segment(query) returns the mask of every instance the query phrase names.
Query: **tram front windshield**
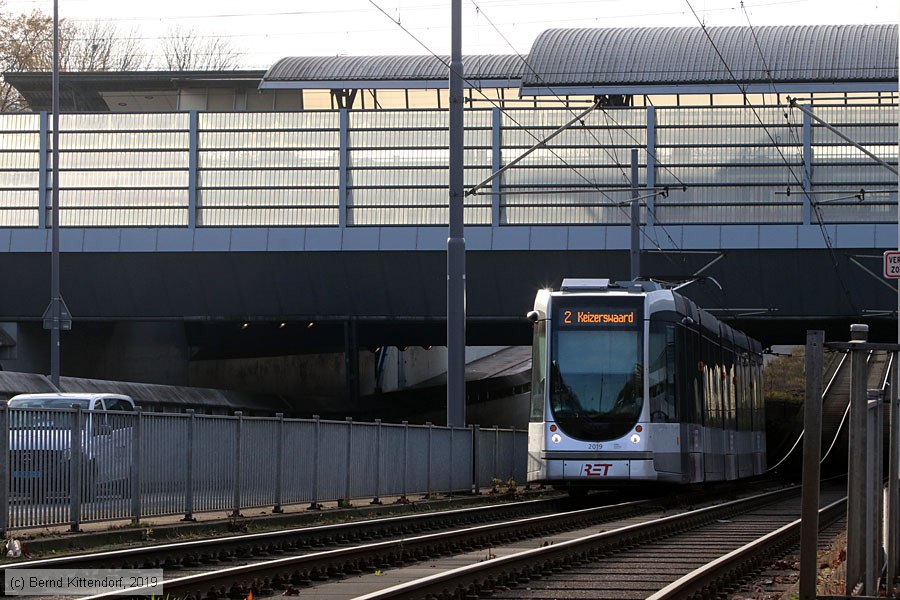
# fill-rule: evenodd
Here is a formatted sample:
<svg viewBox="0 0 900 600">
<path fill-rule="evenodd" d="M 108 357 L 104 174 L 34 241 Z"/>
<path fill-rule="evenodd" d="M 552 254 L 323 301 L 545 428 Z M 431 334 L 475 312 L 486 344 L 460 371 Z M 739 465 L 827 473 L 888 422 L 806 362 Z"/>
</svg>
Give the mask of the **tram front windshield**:
<svg viewBox="0 0 900 600">
<path fill-rule="evenodd" d="M 615 439 L 627 434 L 637 422 L 642 408 L 642 359 L 643 353 L 642 330 L 642 298 L 624 298 L 617 302 L 606 299 L 565 303 L 554 308 L 554 323 L 551 345 L 550 382 L 549 388 L 550 408 L 557 425 L 569 435 L 577 439 L 603 441 Z"/>
</svg>

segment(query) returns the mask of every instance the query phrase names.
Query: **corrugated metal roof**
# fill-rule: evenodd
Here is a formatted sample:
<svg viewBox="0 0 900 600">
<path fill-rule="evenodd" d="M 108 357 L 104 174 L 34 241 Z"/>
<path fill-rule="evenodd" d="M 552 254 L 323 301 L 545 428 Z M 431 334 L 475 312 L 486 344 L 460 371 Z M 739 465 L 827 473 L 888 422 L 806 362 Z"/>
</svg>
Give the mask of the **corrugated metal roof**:
<svg viewBox="0 0 900 600">
<path fill-rule="evenodd" d="M 330 81 L 402 81 L 447 80 L 450 57 L 437 57 L 429 55 L 407 56 L 345 56 L 323 57 L 292 57 L 282 58 L 269 69 L 263 78 L 263 82 L 282 81 Z M 502 79 L 518 79 L 522 70 L 522 61 L 517 55 L 475 55 L 463 57 L 464 76 L 469 80 Z"/>
<path fill-rule="evenodd" d="M 522 84 L 526 87 L 568 86 L 708 84 L 727 83 L 734 85 L 734 78 L 743 83 L 795 82 L 898 81 L 898 55 L 897 27 L 893 25 L 823 25 L 817 26 L 714 27 L 707 28 L 715 48 L 700 27 L 575 29 L 552 29 L 544 32 L 536 39 L 528 58 L 531 68 L 522 70 Z"/>
</svg>

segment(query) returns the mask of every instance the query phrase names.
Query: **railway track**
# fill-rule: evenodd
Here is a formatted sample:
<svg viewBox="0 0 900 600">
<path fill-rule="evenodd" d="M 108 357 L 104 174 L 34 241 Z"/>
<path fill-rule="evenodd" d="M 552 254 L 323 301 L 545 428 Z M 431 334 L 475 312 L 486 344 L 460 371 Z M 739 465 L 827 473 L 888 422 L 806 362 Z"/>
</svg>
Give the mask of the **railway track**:
<svg viewBox="0 0 900 600">
<path fill-rule="evenodd" d="M 792 536 L 798 536 L 799 490 L 771 493 L 571 539 L 448 571 L 361 596 L 358 600 L 378 600 L 390 598 L 431 598 L 446 599 L 488 597 L 504 600 L 576 597 L 665 600 L 713 597 L 736 586 L 769 558 L 796 543 Z M 822 527 L 843 514 L 843 490 L 834 486 L 822 494 L 831 503 L 823 510 Z"/>
<path fill-rule="evenodd" d="M 457 566 L 474 555 L 478 561 L 510 551 L 503 544 L 526 543 L 536 547 L 564 531 L 610 530 L 687 511 L 701 503 L 715 504 L 734 497 L 739 486 L 718 486 L 718 499 L 697 490 L 588 508 L 573 509 L 571 504 L 562 512 L 536 514 L 560 507 L 560 502 L 522 502 L 505 515 L 498 508 L 446 512 L 488 514 L 500 522 L 476 524 L 470 515 L 416 515 L 418 526 L 400 523 L 400 518 L 384 519 L 283 533 L 279 532 L 232 537 L 226 540 L 205 540 L 147 548 L 16 563 L 19 568 L 84 568 L 101 565 L 105 568 L 164 568 L 166 597 L 172 598 L 244 598 L 253 590 L 254 597 L 296 592 L 308 597 L 338 596 L 353 597 L 380 587 L 390 586 L 394 577 L 401 574 L 403 565 L 434 572 L 431 563 L 440 556 Z M 740 488 L 747 489 L 772 484 L 742 482 Z M 336 583 L 349 584 L 348 591 L 330 589 Z M 326 542 L 323 529 L 331 530 L 332 541 Z M 428 529 L 441 529 L 436 533 L 424 533 Z M 443 519 L 442 525 L 429 519 Z M 778 491 L 775 495 L 795 492 Z"/>
</svg>

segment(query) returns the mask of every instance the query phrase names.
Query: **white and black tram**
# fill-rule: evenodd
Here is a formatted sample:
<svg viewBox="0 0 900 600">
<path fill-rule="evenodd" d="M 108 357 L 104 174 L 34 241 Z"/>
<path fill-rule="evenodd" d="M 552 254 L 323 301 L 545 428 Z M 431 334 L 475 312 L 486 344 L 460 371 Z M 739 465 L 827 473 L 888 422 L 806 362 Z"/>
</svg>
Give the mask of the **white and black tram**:
<svg viewBox="0 0 900 600">
<path fill-rule="evenodd" d="M 687 483 L 738 479 L 761 474 L 766 467 L 764 404 L 762 382 L 762 351 L 760 343 L 722 322 L 679 293 L 649 281 L 614 283 L 607 279 L 565 279 L 559 291 L 539 290 L 529 319 L 534 323 L 531 405 L 528 444 L 528 480 L 571 489 L 598 487 L 625 480 Z"/>
</svg>

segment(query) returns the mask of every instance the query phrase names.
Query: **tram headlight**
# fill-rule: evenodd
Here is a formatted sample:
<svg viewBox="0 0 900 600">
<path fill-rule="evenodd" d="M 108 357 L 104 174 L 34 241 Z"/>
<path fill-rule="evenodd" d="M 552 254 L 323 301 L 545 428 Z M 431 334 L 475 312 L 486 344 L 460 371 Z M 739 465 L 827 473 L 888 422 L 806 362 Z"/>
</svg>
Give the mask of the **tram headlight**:
<svg viewBox="0 0 900 600">
<path fill-rule="evenodd" d="M 630 437 L 630 441 L 634 444 L 638 444 L 641 440 L 641 436 L 639 434 L 635 433 Z"/>
<path fill-rule="evenodd" d="M 551 439 L 552 443 L 556 444 L 560 443 L 562 439 L 560 434 L 556 433 L 551 436 Z"/>
</svg>

